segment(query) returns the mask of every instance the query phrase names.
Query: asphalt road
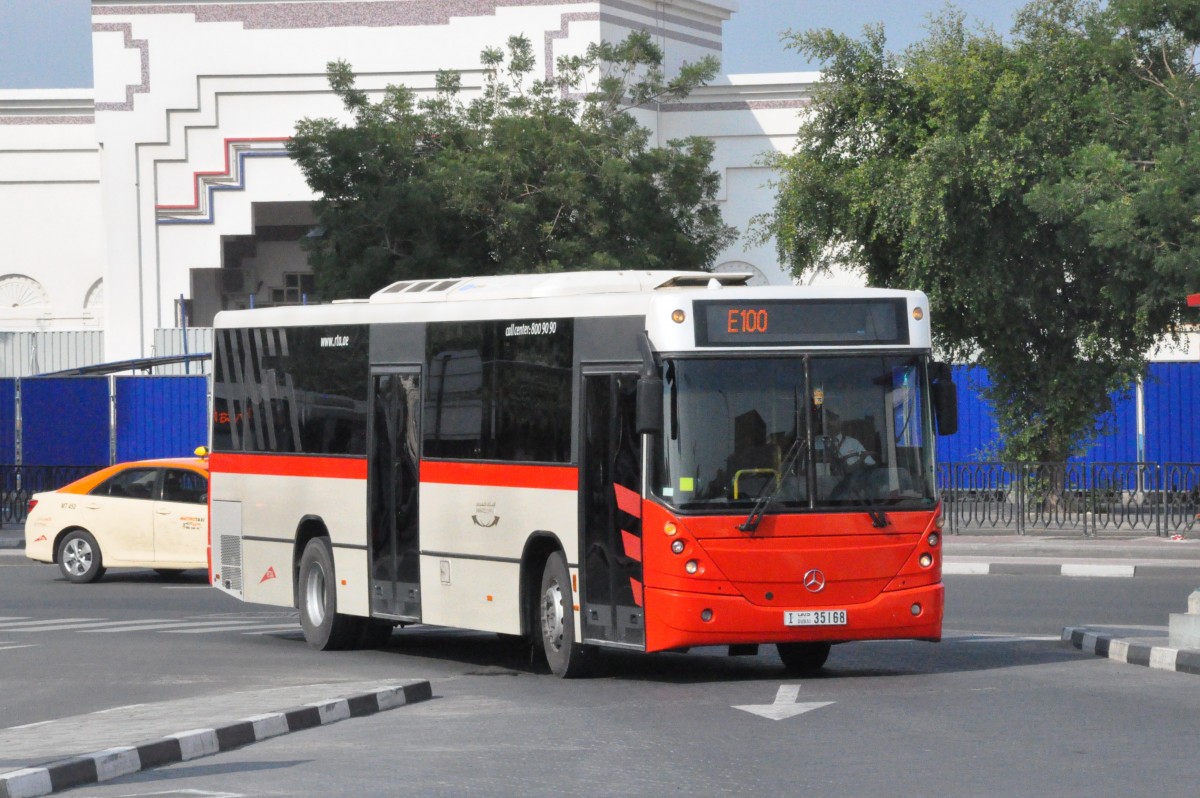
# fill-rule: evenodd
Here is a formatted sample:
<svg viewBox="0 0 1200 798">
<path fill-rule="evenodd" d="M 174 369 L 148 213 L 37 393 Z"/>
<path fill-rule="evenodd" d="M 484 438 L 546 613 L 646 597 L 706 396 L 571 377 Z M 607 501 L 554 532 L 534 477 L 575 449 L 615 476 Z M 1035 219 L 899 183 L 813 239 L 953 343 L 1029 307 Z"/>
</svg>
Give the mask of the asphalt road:
<svg viewBox="0 0 1200 798">
<path fill-rule="evenodd" d="M 946 640 L 939 644 L 896 642 L 836 646 L 824 674 L 803 680 L 787 679 L 772 651 L 735 659 L 711 650 L 682 655 L 609 656 L 603 677 L 565 682 L 531 669 L 519 650 L 489 635 L 420 628 L 399 631 L 385 650 L 331 654 L 308 650 L 286 610 L 245 605 L 205 588 L 202 575 L 167 581 L 145 571 L 112 572 L 96 585 L 69 585 L 51 568 L 0 556 L 0 633 L 0 771 L 29 763 L 38 736 L 60 738 L 64 747 L 97 723 L 142 740 L 146 716 L 188 711 L 240 717 L 284 690 L 327 684 L 328 689 L 408 678 L 429 679 L 435 696 L 428 702 L 277 738 L 234 751 L 73 790 L 69 795 L 121 796 L 193 793 L 258 796 L 645 795 L 1021 795 L 1092 796 L 1147 789 L 1159 796 L 1194 796 L 1199 779 L 1200 677 L 1123 664 L 1086 655 L 1058 640 L 1062 627 L 1095 623 L 1163 627 L 1167 613 L 1183 611 L 1194 577 L 1114 579 L 1035 576 L 947 576 Z M 776 720 L 738 707 L 757 707 L 770 716 L 781 705 L 807 710 Z"/>
</svg>

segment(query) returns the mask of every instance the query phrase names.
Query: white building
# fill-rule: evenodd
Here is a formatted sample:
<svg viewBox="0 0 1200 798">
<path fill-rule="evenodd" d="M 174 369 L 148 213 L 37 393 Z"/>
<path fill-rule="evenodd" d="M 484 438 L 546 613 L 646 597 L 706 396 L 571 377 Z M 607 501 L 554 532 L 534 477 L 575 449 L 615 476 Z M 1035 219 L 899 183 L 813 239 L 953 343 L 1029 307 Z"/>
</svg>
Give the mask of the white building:
<svg viewBox="0 0 1200 798">
<path fill-rule="evenodd" d="M 299 240 L 313 228 L 312 193 L 284 147 L 299 118 L 344 115 L 340 103 L 327 86 L 326 63 L 343 58 L 355 68 L 361 89 L 380 89 L 390 83 L 430 89 L 437 69 L 459 69 L 467 91 L 480 86 L 479 52 L 520 33 L 532 40 L 549 76 L 559 55 L 582 52 L 589 42 L 622 40 L 630 30 L 648 30 L 666 53 L 668 70 L 722 50 L 722 26 L 737 9 L 731 0 L 292 0 L 92 0 L 94 87 L 93 91 L 0 91 L 0 377 L 63 366 L 95 354 L 62 354 L 55 363 L 31 363 L 21 343 L 50 335 L 62 349 L 63 331 L 90 331 L 89 339 L 103 338 L 102 359 L 117 360 L 161 354 L 186 309 L 189 325 L 205 327 L 218 309 L 300 301 L 312 279 Z M 681 103 L 638 114 L 661 140 L 699 133 L 716 140 L 714 167 L 723 177 L 721 208 L 726 221 L 745 234 L 750 218 L 772 207 L 771 174 L 759 161 L 766 151 L 791 149 L 814 73 L 722 76 Z M 752 246 L 743 236 L 718 257 L 718 270 L 756 270 L 766 282 L 790 282 L 770 246 Z"/>
</svg>

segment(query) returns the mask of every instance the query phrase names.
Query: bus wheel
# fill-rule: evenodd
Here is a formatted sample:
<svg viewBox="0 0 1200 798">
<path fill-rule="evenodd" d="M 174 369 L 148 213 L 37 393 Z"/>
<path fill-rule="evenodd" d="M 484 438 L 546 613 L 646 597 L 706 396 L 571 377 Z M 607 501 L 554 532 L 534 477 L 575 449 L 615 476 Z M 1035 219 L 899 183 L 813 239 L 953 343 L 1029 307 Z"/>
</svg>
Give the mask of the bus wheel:
<svg viewBox="0 0 1200 798">
<path fill-rule="evenodd" d="M 299 589 L 298 594 L 301 623 L 307 643 L 318 650 L 338 650 L 353 647 L 358 641 L 361 634 L 361 618 L 337 614 L 333 559 L 328 538 L 318 537 L 309 541 L 302 555 L 299 572 Z"/>
<path fill-rule="evenodd" d="M 575 678 L 585 675 L 593 655 L 591 648 L 576 642 L 572 594 L 569 574 L 563 554 L 556 551 L 551 554 L 544 567 L 538 605 L 538 623 L 546 658 L 552 672 L 562 678 Z"/>
<path fill-rule="evenodd" d="M 777 651 L 786 669 L 790 671 L 802 673 L 815 671 L 821 669 L 827 660 L 832 645 L 827 642 L 817 642 L 815 643 L 780 643 L 776 644 Z"/>
</svg>

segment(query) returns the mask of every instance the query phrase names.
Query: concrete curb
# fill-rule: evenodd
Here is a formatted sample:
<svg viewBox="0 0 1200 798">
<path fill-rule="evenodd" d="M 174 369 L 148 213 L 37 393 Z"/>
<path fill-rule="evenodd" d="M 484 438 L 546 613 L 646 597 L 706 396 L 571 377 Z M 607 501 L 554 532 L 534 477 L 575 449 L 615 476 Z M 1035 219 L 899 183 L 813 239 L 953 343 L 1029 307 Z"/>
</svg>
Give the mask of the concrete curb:
<svg viewBox="0 0 1200 798">
<path fill-rule="evenodd" d="M 1140 665 L 1162 670 L 1200 675 L 1200 651 L 1173 648 L 1126 641 L 1113 636 L 1097 632 L 1085 627 L 1064 627 L 1061 639 L 1084 652 L 1129 664 Z"/>
<path fill-rule="evenodd" d="M 1096 563 L 1021 562 L 994 561 L 990 562 L 964 561 L 954 561 L 947 559 L 943 564 L 942 575 L 1028 575 L 1086 577 L 1111 577 L 1120 578 L 1153 576 L 1162 577 L 1193 576 L 1200 572 L 1200 561 L 1194 565 L 1164 564 Z"/>
<path fill-rule="evenodd" d="M 422 680 L 414 680 L 336 699 L 317 702 L 279 712 L 253 716 L 223 726 L 187 731 L 132 746 L 117 747 L 56 761 L 40 767 L 31 767 L 0 774 L 0 798 L 32 798 L 83 785 L 97 783 L 149 769 L 216 754 L 285 734 L 330 724 L 346 719 L 366 716 L 433 698 L 430 682 Z"/>
</svg>

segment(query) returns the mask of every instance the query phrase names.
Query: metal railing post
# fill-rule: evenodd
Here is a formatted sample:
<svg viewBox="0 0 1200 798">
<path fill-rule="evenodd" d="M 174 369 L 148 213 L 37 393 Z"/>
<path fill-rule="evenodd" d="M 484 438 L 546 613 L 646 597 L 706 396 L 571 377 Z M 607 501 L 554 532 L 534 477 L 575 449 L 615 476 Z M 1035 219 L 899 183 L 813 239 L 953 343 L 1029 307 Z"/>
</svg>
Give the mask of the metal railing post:
<svg viewBox="0 0 1200 798">
<path fill-rule="evenodd" d="M 1155 482 L 1158 488 L 1157 495 L 1159 499 L 1154 505 L 1153 511 L 1155 514 L 1155 528 L 1156 536 L 1160 537 L 1164 537 L 1164 526 L 1163 509 L 1165 505 L 1165 491 L 1163 491 L 1163 477 L 1161 464 L 1155 464 L 1156 472 L 1156 477 Z M 1150 495 L 1149 490 L 1143 490 L 1144 495 Z"/>
<path fill-rule="evenodd" d="M 1025 515 L 1026 509 L 1025 492 L 1025 481 L 1024 466 L 1020 463 L 1014 463 L 1014 468 L 1017 484 L 1017 500 L 1015 508 L 1017 523 L 1017 535 L 1025 535 Z"/>
</svg>

